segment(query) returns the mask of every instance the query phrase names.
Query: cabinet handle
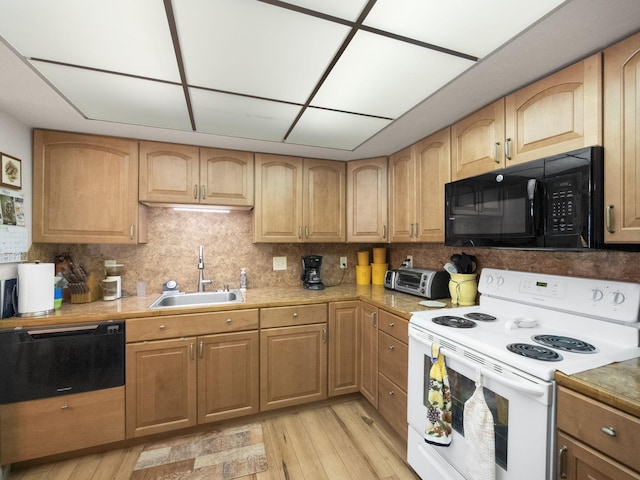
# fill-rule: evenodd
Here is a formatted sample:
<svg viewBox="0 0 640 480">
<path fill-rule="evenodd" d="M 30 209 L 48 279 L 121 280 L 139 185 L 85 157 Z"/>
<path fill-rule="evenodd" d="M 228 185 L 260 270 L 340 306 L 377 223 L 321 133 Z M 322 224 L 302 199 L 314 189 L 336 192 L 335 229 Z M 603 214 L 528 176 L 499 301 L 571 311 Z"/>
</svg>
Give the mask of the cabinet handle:
<svg viewBox="0 0 640 480">
<path fill-rule="evenodd" d="M 299 226 L 298 231 L 298 238 L 301 239 L 302 239 L 302 226 Z"/>
<path fill-rule="evenodd" d="M 558 456 L 558 474 L 559 478 L 567 478 L 566 467 L 566 454 L 568 450 L 568 446 L 562 446 L 559 451 Z"/>
<path fill-rule="evenodd" d="M 511 151 L 511 139 L 509 138 L 507 138 L 505 142 L 505 147 L 504 145 L 505 153 L 505 157 L 509 160 L 513 159 L 512 158 Z"/>
<path fill-rule="evenodd" d="M 166 327 L 164 324 L 162 324 L 158 326 L 159 330 L 163 330 L 167 328 Z"/>
<path fill-rule="evenodd" d="M 600 430 L 607 435 L 612 437 L 616 437 L 616 432 L 614 428 L 615 427 L 606 426 L 605 427 L 601 427 L 601 429 Z"/>
<path fill-rule="evenodd" d="M 200 341 L 199 344 L 199 358 L 202 359 L 203 357 L 204 342 L 202 341 Z"/>
<path fill-rule="evenodd" d="M 394 325 L 394 322 L 389 322 L 389 327 L 394 327 L 395 323 Z"/>
<path fill-rule="evenodd" d="M 394 395 L 395 392 L 392 390 L 387 393 L 390 395 Z"/>
<path fill-rule="evenodd" d="M 387 235 L 387 229 L 386 225 L 383 225 L 382 230 L 382 238 L 385 239 L 386 239 Z"/>
<path fill-rule="evenodd" d="M 328 329 L 324 328 L 322 330 L 322 339 L 323 343 L 327 343 L 327 330 Z"/>
<path fill-rule="evenodd" d="M 389 350 L 394 350 L 395 348 L 395 346 L 393 345 L 389 345 Z"/>
<path fill-rule="evenodd" d="M 615 221 L 614 212 L 614 205 L 607 205 L 606 210 L 606 214 L 605 218 L 606 226 L 607 231 L 612 234 L 615 233 L 615 224 L 614 219 Z"/>
<path fill-rule="evenodd" d="M 198 186 L 196 183 L 194 186 L 193 194 L 194 200 L 197 200 L 198 198 Z"/>
<path fill-rule="evenodd" d="M 203 201 L 206 197 L 206 190 L 205 185 L 202 185 L 201 188 L 201 198 Z"/>
<path fill-rule="evenodd" d="M 130 226 L 130 240 L 134 240 L 135 238 L 135 226 L 136 225 L 132 224 Z"/>
<path fill-rule="evenodd" d="M 372 312 L 371 316 L 372 320 L 372 327 L 374 327 L 374 329 L 377 325 L 377 312 Z"/>
<path fill-rule="evenodd" d="M 309 230 L 308 226 L 305 226 L 305 238 L 308 239 L 309 237 Z"/>
<path fill-rule="evenodd" d="M 498 149 L 499 151 L 500 142 L 495 142 L 494 147 L 493 159 L 495 163 L 500 163 Z"/>
<path fill-rule="evenodd" d="M 231 318 L 227 318 L 226 321 L 227 324 L 231 324 L 232 323 L 232 319 Z"/>
<path fill-rule="evenodd" d="M 190 356 L 191 360 L 194 360 L 194 344 L 192 343 L 190 343 Z"/>
<path fill-rule="evenodd" d="M 63 410 L 68 409 L 69 409 L 69 405 L 66 403 L 62 405 L 61 406 L 60 408 Z"/>
<path fill-rule="evenodd" d="M 300 315 L 296 312 L 294 312 L 293 315 L 294 318 L 296 318 Z"/>
</svg>

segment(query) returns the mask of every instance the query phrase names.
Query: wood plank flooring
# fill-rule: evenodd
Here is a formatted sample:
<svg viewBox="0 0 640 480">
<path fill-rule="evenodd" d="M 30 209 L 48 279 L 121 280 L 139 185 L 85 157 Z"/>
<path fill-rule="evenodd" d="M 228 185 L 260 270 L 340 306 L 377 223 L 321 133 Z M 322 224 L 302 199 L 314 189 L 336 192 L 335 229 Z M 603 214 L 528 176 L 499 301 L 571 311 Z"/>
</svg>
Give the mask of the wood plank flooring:
<svg viewBox="0 0 640 480">
<path fill-rule="evenodd" d="M 373 479 L 396 480 L 420 480 L 406 462 L 406 440 L 397 435 L 372 406 L 362 397 L 334 403 L 289 409 L 280 414 L 270 414 L 250 418 L 262 422 L 265 447 L 269 469 L 264 472 L 239 478 L 241 480 L 366 480 Z M 31 467 L 15 466 L 9 474 L 7 480 L 129 480 L 144 443 L 129 447 Z"/>
</svg>

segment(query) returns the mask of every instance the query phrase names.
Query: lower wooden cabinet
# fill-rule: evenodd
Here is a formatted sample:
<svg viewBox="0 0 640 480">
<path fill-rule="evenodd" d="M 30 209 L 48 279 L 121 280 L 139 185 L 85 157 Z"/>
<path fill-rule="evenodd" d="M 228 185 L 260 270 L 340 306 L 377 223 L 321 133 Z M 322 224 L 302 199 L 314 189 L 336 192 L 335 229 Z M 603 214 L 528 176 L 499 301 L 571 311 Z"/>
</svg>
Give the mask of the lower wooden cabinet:
<svg viewBox="0 0 640 480">
<path fill-rule="evenodd" d="M 125 438 L 124 424 L 125 412 L 125 387 L 114 388 L 4 405 L 0 406 L 0 443 L 1 447 L 0 464 L 8 464 L 84 448 L 120 441 Z"/>
<path fill-rule="evenodd" d="M 361 351 L 360 360 L 361 370 L 360 392 L 376 409 L 378 405 L 378 308 L 362 301 L 361 306 L 359 325 L 359 342 Z"/>
<path fill-rule="evenodd" d="M 359 324 L 360 301 L 355 301 L 329 302 L 329 310 L 328 325 L 329 337 L 328 346 L 329 350 L 328 365 L 328 396 L 330 397 L 359 391 L 360 371 Z"/>
<path fill-rule="evenodd" d="M 378 411 L 396 431 L 401 437 L 406 438 L 408 433 L 407 412 L 407 393 L 395 384 L 380 372 L 378 380 Z"/>
</svg>

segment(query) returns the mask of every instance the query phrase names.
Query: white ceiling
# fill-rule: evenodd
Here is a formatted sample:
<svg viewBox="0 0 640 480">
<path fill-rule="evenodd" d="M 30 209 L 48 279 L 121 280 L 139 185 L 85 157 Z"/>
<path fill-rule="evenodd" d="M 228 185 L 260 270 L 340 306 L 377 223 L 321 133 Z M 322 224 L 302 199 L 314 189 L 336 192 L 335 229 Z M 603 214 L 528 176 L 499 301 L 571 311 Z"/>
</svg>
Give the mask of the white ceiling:
<svg viewBox="0 0 640 480">
<path fill-rule="evenodd" d="M 262 0 L 67 0 L 58 3 L 45 0 L 3 0 L 0 28 L 0 109 L 28 126 L 292 155 L 346 160 L 390 154 L 459 119 L 491 101 L 640 30 L 640 0 L 540 0 L 522 3 L 511 0 L 450 0 L 438 3 L 432 0 Z"/>
</svg>

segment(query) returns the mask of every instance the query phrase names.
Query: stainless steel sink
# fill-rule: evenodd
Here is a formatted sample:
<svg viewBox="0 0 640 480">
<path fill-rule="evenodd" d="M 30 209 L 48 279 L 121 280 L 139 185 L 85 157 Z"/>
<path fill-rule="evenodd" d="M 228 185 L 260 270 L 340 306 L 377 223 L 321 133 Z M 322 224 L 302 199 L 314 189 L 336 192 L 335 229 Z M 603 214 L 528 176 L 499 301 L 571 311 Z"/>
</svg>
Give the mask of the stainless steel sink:
<svg viewBox="0 0 640 480">
<path fill-rule="evenodd" d="M 244 298 L 239 290 L 232 290 L 228 291 L 216 291 L 185 293 L 165 293 L 155 300 L 148 308 L 158 308 L 182 307 L 212 305 L 238 303 L 244 302 Z"/>
</svg>

